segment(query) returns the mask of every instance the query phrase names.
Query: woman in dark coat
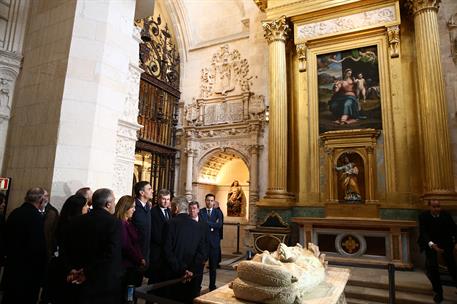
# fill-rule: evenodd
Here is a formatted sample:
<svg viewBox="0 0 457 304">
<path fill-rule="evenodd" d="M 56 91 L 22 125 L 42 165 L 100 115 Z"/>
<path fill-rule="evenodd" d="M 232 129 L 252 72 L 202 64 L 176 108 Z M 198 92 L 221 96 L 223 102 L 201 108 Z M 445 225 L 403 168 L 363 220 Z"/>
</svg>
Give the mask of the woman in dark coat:
<svg viewBox="0 0 457 304">
<path fill-rule="evenodd" d="M 142 270 L 144 270 L 146 263 L 144 257 L 142 256 L 138 233 L 135 227 L 131 221 L 135 208 L 135 202 L 132 196 L 126 195 L 121 197 L 116 205 L 115 212 L 115 216 L 122 221 L 122 263 L 124 268 L 123 289 L 123 294 L 126 294 L 128 285 L 140 286 L 142 282 Z"/>
<path fill-rule="evenodd" d="M 49 267 L 49 288 L 46 303 L 74 303 L 77 299 L 73 296 L 78 286 L 67 283 L 67 277 L 69 270 L 67 266 L 65 251 L 66 231 L 73 219 L 87 213 L 89 208 L 87 201 L 82 195 L 71 195 L 65 202 L 62 208 L 56 230 L 56 240 L 58 248 L 58 255 L 51 260 Z"/>
</svg>

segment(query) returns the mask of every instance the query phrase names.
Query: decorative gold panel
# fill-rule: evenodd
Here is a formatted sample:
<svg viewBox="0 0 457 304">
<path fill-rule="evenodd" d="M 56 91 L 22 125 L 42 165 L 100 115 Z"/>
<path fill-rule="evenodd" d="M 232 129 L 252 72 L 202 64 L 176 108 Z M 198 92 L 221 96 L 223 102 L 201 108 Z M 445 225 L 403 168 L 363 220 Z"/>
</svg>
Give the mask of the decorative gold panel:
<svg viewBox="0 0 457 304">
<path fill-rule="evenodd" d="M 320 137 L 323 143 L 324 149 L 326 153 L 326 162 L 328 181 L 327 195 L 329 203 L 336 203 L 342 200 L 338 198 L 338 174 L 336 170 L 338 160 L 344 153 L 353 153 L 359 155 L 363 160 L 364 176 L 359 176 L 360 181 L 364 181 L 365 190 L 362 194 L 362 202 L 369 203 L 376 203 L 375 195 L 376 175 L 376 159 L 375 155 L 376 139 L 379 136 L 380 132 L 373 129 L 359 129 L 357 130 L 331 131 L 323 133 Z"/>
</svg>

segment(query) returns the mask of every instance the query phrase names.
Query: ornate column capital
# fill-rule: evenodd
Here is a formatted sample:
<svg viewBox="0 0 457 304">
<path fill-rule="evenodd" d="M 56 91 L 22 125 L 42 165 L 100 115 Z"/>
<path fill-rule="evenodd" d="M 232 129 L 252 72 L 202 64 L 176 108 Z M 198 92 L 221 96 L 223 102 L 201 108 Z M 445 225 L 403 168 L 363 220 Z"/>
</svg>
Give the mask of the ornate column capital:
<svg viewBox="0 0 457 304">
<path fill-rule="evenodd" d="M 424 10 L 433 10 L 438 11 L 441 1 L 442 0 L 406 0 L 405 5 L 413 15 L 415 15 L 421 11 Z"/>
<path fill-rule="evenodd" d="M 264 21 L 262 24 L 264 31 L 264 36 L 266 40 L 270 43 L 276 41 L 281 41 L 285 42 L 288 37 L 290 32 L 290 28 L 288 24 L 285 16 L 281 16 L 281 17 L 275 20 L 269 21 Z"/>
<path fill-rule="evenodd" d="M 194 154 L 195 150 L 191 148 L 188 147 L 184 149 L 184 152 L 188 157 L 192 157 Z"/>
</svg>

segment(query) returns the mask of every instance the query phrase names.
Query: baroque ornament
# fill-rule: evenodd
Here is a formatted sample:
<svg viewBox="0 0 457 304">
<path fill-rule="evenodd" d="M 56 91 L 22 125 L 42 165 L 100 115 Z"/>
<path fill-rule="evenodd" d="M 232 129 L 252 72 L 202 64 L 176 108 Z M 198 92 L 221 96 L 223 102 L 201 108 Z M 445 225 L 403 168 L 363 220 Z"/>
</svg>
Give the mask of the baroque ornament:
<svg viewBox="0 0 457 304">
<path fill-rule="evenodd" d="M 442 0 L 406 0 L 405 5 L 413 15 L 415 15 L 421 11 L 424 10 L 433 10 L 438 11 L 441 1 Z"/>
<path fill-rule="evenodd" d="M 308 24 L 299 25 L 297 28 L 297 37 L 299 41 L 305 41 L 323 36 L 347 32 L 355 29 L 375 26 L 396 21 L 399 16 L 396 16 L 396 9 L 394 4 L 390 6 L 350 15 Z"/>
<path fill-rule="evenodd" d="M 304 72 L 306 71 L 306 67 L 307 55 L 306 57 L 307 47 L 305 43 L 296 45 L 297 57 L 298 55 L 299 63 L 299 70 L 300 72 Z"/>
<path fill-rule="evenodd" d="M 211 67 L 202 69 L 201 74 L 201 89 L 200 96 L 203 98 L 207 98 L 214 95 L 221 95 L 225 96 L 236 91 L 246 92 L 250 90 L 251 80 L 252 76 L 248 77 L 249 71 L 249 65 L 246 59 L 242 59 L 239 51 L 237 50 L 230 51 L 227 44 L 221 47 L 217 53 L 213 55 Z"/>
<path fill-rule="evenodd" d="M 167 25 L 161 27 L 162 21 L 160 15 L 155 21 L 151 16 L 135 21 L 135 25 L 141 29 L 141 37 L 143 41 L 140 45 L 140 66 L 145 72 L 166 83 L 177 89 L 179 88 L 179 68 L 180 60 L 178 52 L 171 38 L 171 35 Z"/>
<path fill-rule="evenodd" d="M 399 25 L 395 25 L 387 28 L 387 32 L 391 57 L 391 58 L 395 58 L 399 57 L 399 53 L 400 33 L 400 29 Z"/>
<path fill-rule="evenodd" d="M 290 28 L 286 20 L 286 16 L 281 16 L 280 18 L 272 21 L 266 21 L 262 23 L 262 24 L 264 31 L 264 36 L 268 43 L 271 43 L 275 41 L 286 41 L 290 33 Z"/>
</svg>

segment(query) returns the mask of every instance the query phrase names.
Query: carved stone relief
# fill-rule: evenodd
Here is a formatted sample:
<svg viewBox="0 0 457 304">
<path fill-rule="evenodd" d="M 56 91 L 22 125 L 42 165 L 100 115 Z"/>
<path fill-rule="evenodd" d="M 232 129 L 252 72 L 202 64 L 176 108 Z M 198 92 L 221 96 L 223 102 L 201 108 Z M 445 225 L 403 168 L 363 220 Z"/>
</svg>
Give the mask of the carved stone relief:
<svg viewBox="0 0 457 304">
<path fill-rule="evenodd" d="M 137 131 L 142 127 L 137 123 L 138 107 L 138 96 L 140 77 L 142 70 L 138 67 L 138 63 L 134 62 L 129 62 L 129 73 L 126 78 L 128 84 L 127 95 L 125 98 L 123 108 L 118 124 L 116 143 L 115 158 L 113 182 L 113 189 L 116 194 L 123 194 L 131 192 L 130 185 L 127 181 L 131 180 L 133 173 L 135 154 L 135 146 L 137 139 Z M 135 28 L 132 29 L 132 41 L 133 39 L 136 46 L 138 42 L 138 30 Z"/>
<path fill-rule="evenodd" d="M 244 218 L 246 223 L 254 219 L 251 215 L 255 213 L 255 204 L 258 199 L 258 177 L 250 174 L 259 174 L 257 169 L 259 153 L 252 152 L 252 146 L 260 147 L 259 138 L 262 134 L 266 123 L 267 106 L 263 95 L 258 95 L 251 91 L 251 81 L 254 77 L 249 74 L 249 65 L 247 59 L 243 58 L 238 50 L 230 49 L 229 45 L 223 45 L 211 58 L 209 66 L 202 69 L 200 91 L 199 97 L 193 99 L 191 103 L 184 106 L 182 140 L 188 152 L 187 157 L 186 182 L 186 196 L 191 197 L 193 193 L 192 185 L 196 182 L 215 183 L 221 168 L 227 163 L 235 159 L 241 159 L 249 169 L 249 202 L 246 206 L 249 217 Z"/>
<path fill-rule="evenodd" d="M 247 92 L 250 88 L 252 77 L 248 77 L 249 71 L 249 66 L 246 59 L 242 59 L 239 51 L 237 50 L 230 51 L 228 44 L 222 46 L 217 53 L 213 55 L 210 67 L 203 68 L 201 72 L 201 76 L 200 97 L 203 98 L 220 95 L 225 96 L 231 93 Z"/>
<path fill-rule="evenodd" d="M 396 15 L 396 9 L 395 5 L 389 5 L 391 6 L 384 7 L 346 16 L 331 19 L 318 22 L 300 25 L 297 28 L 297 40 L 301 41 L 305 41 L 323 36 L 332 35 L 347 32 L 356 29 L 376 26 L 397 21 L 400 17 Z"/>
<path fill-rule="evenodd" d="M 447 24 L 449 31 L 451 50 L 451 55 L 455 64 L 457 64 L 457 13 L 456 13 L 451 16 L 451 17 L 447 23 Z"/>
</svg>

